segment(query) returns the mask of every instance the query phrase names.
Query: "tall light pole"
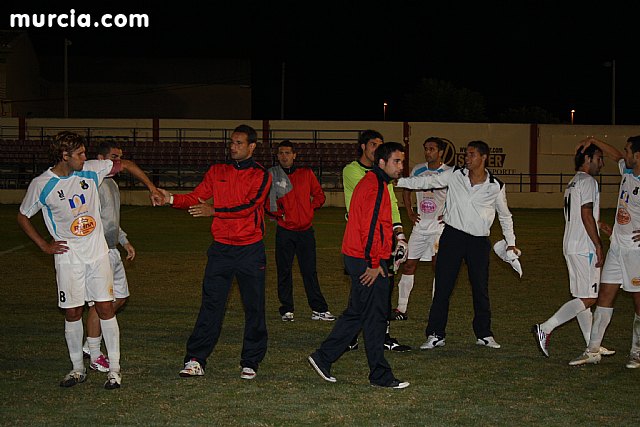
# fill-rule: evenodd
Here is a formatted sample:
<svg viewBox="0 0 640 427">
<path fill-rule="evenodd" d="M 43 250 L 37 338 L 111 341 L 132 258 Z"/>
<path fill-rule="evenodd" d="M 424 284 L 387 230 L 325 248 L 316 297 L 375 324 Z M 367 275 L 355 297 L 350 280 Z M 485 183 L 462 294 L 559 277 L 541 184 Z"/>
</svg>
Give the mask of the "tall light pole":
<svg viewBox="0 0 640 427">
<path fill-rule="evenodd" d="M 574 117 L 575 109 L 571 109 L 573 110 L 570 110 L 571 118 L 571 125 L 575 124 L 574 123 Z"/>
<path fill-rule="evenodd" d="M 69 112 L 68 91 L 68 61 L 67 48 L 72 44 L 71 41 L 65 38 L 64 43 L 64 117 L 67 118 L 69 117 Z"/>
<path fill-rule="evenodd" d="M 616 67 L 615 60 L 612 60 L 612 98 L 611 115 L 612 125 L 616 125 L 616 71 Z"/>
<path fill-rule="evenodd" d="M 616 118 L 616 111 L 615 113 L 616 107 L 616 63 L 615 59 L 611 61 L 603 63 L 606 68 L 610 67 L 612 69 L 611 80 L 611 90 L 612 94 L 611 99 L 611 124 L 615 126 Z"/>
<path fill-rule="evenodd" d="M 285 97 L 285 63 L 283 60 L 282 64 L 281 73 L 281 103 L 280 120 L 284 120 Z"/>
<path fill-rule="evenodd" d="M 385 102 L 383 104 L 383 121 L 386 121 L 387 109 L 388 104 L 389 103 Z"/>
</svg>

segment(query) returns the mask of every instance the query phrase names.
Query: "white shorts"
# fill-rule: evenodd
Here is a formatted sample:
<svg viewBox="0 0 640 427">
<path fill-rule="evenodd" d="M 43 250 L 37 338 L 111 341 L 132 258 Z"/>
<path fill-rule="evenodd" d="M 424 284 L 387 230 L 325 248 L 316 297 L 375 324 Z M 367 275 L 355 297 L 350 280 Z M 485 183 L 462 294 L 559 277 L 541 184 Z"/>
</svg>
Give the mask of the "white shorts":
<svg viewBox="0 0 640 427">
<path fill-rule="evenodd" d="M 570 286 L 571 295 L 576 298 L 597 298 L 600 281 L 600 268 L 595 267 L 597 260 L 596 254 L 564 254 L 569 274 Z"/>
<path fill-rule="evenodd" d="M 120 299 L 126 298 L 130 296 L 128 285 L 128 283 L 124 267 L 120 252 L 117 248 L 113 249 L 109 249 L 109 258 L 113 274 L 113 289 L 115 298 Z"/>
<path fill-rule="evenodd" d="M 601 282 L 609 284 L 621 284 L 623 289 L 628 292 L 640 292 L 640 248 L 622 248 L 617 245 L 612 245 L 608 251 L 602 273 Z"/>
<path fill-rule="evenodd" d="M 113 276 L 108 254 L 105 255 L 93 263 L 87 264 L 61 264 L 55 263 L 58 292 L 58 306 L 64 309 L 84 306 L 85 301 L 114 301 L 113 286 Z"/>
<path fill-rule="evenodd" d="M 441 234 L 438 233 L 434 234 L 425 234 L 418 232 L 412 232 L 409 239 L 408 246 L 408 259 L 419 259 L 422 261 L 431 261 L 433 257 L 437 254 L 438 250 L 439 241 Z"/>
</svg>

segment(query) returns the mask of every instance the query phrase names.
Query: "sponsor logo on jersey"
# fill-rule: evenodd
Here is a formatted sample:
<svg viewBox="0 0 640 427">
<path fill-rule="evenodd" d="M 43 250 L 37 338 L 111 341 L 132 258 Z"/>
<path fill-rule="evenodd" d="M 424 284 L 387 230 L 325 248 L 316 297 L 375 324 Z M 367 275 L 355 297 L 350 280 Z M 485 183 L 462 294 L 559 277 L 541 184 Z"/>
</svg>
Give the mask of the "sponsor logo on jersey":
<svg viewBox="0 0 640 427">
<path fill-rule="evenodd" d="M 631 217 L 629 213 L 625 208 L 620 206 L 617 211 L 616 220 L 618 224 L 623 225 L 629 224 L 631 220 Z"/>
<path fill-rule="evenodd" d="M 633 286 L 640 287 L 640 277 L 635 277 L 631 279 L 631 283 Z"/>
<path fill-rule="evenodd" d="M 82 237 L 91 234 L 95 229 L 97 225 L 96 221 L 93 217 L 89 216 L 82 216 L 75 219 L 71 225 L 70 230 L 74 235 Z"/>
<path fill-rule="evenodd" d="M 421 212 L 428 213 L 432 213 L 436 211 L 437 210 L 437 206 L 435 202 L 431 199 L 423 199 L 420 204 L 420 208 Z"/>
<path fill-rule="evenodd" d="M 73 215 L 76 216 L 88 211 L 88 207 L 86 205 L 86 201 L 84 193 L 79 195 L 75 193 L 69 200 L 69 204 L 71 208 Z"/>
<path fill-rule="evenodd" d="M 58 192 L 57 190 L 58 196 L 60 200 L 65 200 L 65 198 L 64 191 L 62 190 L 58 190 Z"/>
<path fill-rule="evenodd" d="M 85 180 L 81 180 L 80 183 L 81 188 L 84 190 L 88 189 L 89 188 L 89 184 L 87 184 Z"/>
</svg>

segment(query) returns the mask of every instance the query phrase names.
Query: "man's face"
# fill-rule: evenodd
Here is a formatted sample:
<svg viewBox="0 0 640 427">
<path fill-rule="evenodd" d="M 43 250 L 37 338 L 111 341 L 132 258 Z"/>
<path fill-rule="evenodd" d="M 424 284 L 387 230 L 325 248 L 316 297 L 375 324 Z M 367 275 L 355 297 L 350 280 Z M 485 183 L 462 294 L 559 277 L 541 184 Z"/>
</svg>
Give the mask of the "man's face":
<svg viewBox="0 0 640 427">
<path fill-rule="evenodd" d="M 394 179 L 399 179 L 402 175 L 404 159 L 404 153 L 400 151 L 394 151 L 391 155 L 388 161 L 385 162 L 382 158 L 379 162 L 379 167 L 388 175 Z"/>
<path fill-rule="evenodd" d="M 242 161 L 247 159 L 251 157 L 256 145 L 255 143 L 249 143 L 247 134 L 239 132 L 234 132 L 231 136 L 229 144 L 231 158 L 236 161 Z"/>
<path fill-rule="evenodd" d="M 638 164 L 640 156 L 640 153 L 635 153 L 635 157 L 631 149 L 631 143 L 627 143 L 624 149 L 623 156 L 625 163 L 625 167 L 628 169 L 634 169 Z"/>
<path fill-rule="evenodd" d="M 294 153 L 292 148 L 284 146 L 285 147 L 279 147 L 278 150 L 277 157 L 280 165 L 284 168 L 290 168 L 293 164 L 296 157 L 296 153 Z"/>
<path fill-rule="evenodd" d="M 588 172 L 590 175 L 594 176 L 599 174 L 601 169 L 604 165 L 604 161 L 602 157 L 602 151 L 596 150 L 593 155 L 593 157 L 585 156 L 585 159 L 589 159 L 588 167 L 589 165 Z"/>
<path fill-rule="evenodd" d="M 82 170 L 85 162 L 87 160 L 86 155 L 86 151 L 84 146 L 80 146 L 79 148 L 75 150 L 70 153 L 66 152 L 63 155 L 63 160 L 67 162 L 68 165 L 72 171 L 78 171 Z"/>
<path fill-rule="evenodd" d="M 439 151 L 438 144 L 432 141 L 424 143 L 424 149 L 425 161 L 428 163 L 441 163 L 441 159 L 442 157 L 443 151 Z"/>
<path fill-rule="evenodd" d="M 384 142 L 379 138 L 369 140 L 366 144 L 360 146 L 363 148 L 363 157 L 367 160 L 369 164 L 373 164 L 375 157 L 375 149 Z"/>
<path fill-rule="evenodd" d="M 484 169 L 485 161 L 488 155 L 481 155 L 479 151 L 474 147 L 468 146 L 466 150 L 465 159 L 465 167 L 470 170 Z"/>
</svg>

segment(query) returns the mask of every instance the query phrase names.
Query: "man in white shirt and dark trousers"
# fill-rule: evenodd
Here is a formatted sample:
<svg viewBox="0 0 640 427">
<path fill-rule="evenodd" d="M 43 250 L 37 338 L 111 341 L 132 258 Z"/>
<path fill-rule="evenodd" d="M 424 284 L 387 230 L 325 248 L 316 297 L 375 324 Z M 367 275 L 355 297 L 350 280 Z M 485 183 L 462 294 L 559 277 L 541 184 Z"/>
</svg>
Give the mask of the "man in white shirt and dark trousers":
<svg viewBox="0 0 640 427">
<path fill-rule="evenodd" d="M 564 194 L 564 206 L 565 226 L 563 240 L 563 252 L 569 273 L 570 291 L 573 298 L 560 307 L 553 315 L 543 323 L 534 325 L 532 329 L 537 344 L 544 356 L 549 357 L 548 346 L 550 335 L 556 327 L 576 318 L 587 344 L 591 333 L 592 315 L 590 307 L 595 303 L 598 295 L 601 268 L 604 262 L 604 254 L 598 230 L 599 212 L 599 192 L 598 183 L 594 177 L 599 174 L 604 164 L 602 150 L 593 144 L 586 151 L 579 147 L 574 157 L 576 173 L 568 184 Z M 611 355 L 616 352 L 601 348 L 599 352 L 603 355 Z"/>
<path fill-rule="evenodd" d="M 426 330 L 427 340 L 420 348 L 424 350 L 445 345 L 445 331 L 448 318 L 449 302 L 462 261 L 466 262 L 471 283 L 474 309 L 473 329 L 477 339 L 476 344 L 493 348 L 500 348 L 491 331 L 491 315 L 488 289 L 489 259 L 491 245 L 488 236 L 497 211 L 503 234 L 508 245 L 507 250 L 515 251 L 515 235 L 513 231 L 512 216 L 508 208 L 504 184 L 489 172 L 485 167 L 489 152 L 489 146 L 483 141 L 472 141 L 467 146 L 465 157 L 465 167 L 457 167 L 435 175 L 399 179 L 397 186 L 412 189 L 424 189 L 448 187 L 444 219 L 445 227 L 440 240 L 435 276 L 437 284 Z"/>
</svg>

